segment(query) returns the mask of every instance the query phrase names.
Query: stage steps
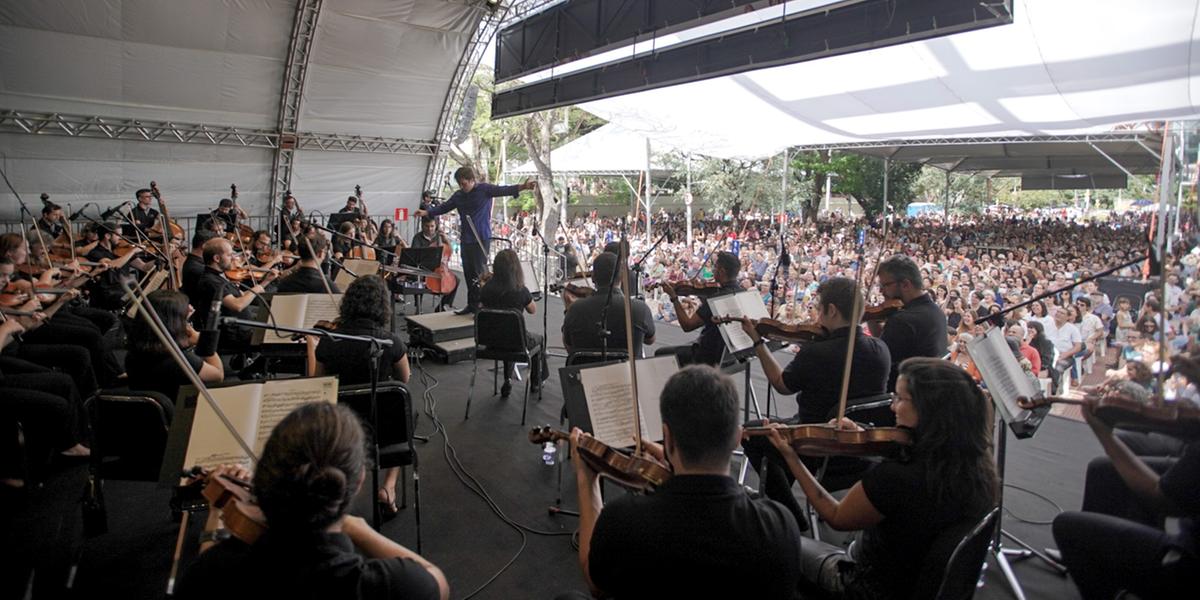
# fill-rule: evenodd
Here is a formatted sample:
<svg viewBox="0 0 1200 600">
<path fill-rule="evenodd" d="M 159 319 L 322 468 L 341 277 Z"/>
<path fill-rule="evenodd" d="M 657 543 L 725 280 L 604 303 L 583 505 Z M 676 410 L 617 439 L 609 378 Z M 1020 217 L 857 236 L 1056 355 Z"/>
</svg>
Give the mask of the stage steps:
<svg viewBox="0 0 1200 600">
<path fill-rule="evenodd" d="M 448 311 L 404 316 L 411 346 L 422 349 L 447 364 L 473 359 L 475 350 L 474 337 L 474 315 L 458 315 Z"/>
</svg>

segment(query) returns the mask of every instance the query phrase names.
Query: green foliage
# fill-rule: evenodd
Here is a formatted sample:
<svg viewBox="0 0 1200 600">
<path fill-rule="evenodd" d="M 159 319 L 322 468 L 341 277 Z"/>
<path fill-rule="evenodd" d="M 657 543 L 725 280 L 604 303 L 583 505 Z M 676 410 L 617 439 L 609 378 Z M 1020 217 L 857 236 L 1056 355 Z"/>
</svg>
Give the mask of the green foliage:
<svg viewBox="0 0 1200 600">
<path fill-rule="evenodd" d="M 874 157 L 846 154 L 839 173 L 840 177 L 834 180 L 834 192 L 853 196 L 859 203 L 868 217 L 880 214 L 883 210 L 884 198 L 884 161 Z M 921 165 L 909 163 L 898 163 L 894 162 L 889 165 L 888 192 L 888 202 L 897 212 L 901 212 L 914 199 L 914 184 L 921 170 Z"/>
</svg>

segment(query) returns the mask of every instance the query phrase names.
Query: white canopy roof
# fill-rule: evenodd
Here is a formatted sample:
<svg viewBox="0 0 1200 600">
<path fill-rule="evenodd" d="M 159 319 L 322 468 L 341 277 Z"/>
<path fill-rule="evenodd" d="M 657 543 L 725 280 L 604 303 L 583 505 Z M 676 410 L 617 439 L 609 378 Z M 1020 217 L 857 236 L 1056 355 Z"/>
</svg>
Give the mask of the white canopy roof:
<svg viewBox="0 0 1200 600">
<path fill-rule="evenodd" d="M 298 0 L 186 0 L 23 0 L 0 3 L 0 109 L 162 120 L 276 130 L 285 68 Z M 299 126 L 300 131 L 432 140 L 456 67 L 484 9 L 479 4 L 451 0 L 323 0 L 309 59 Z M 132 198 L 132 191 L 156 179 L 171 202 L 172 211 L 181 215 L 209 208 L 236 182 L 249 212 L 264 213 L 274 151 L 267 148 L 0 134 L 5 170 L 27 202 L 46 190 L 60 203 L 93 201 L 106 205 Z M 357 183 L 362 185 L 372 212 L 390 212 L 390 207 L 416 205 L 430 157 L 410 154 L 360 154 L 298 150 L 292 185 L 305 210 L 338 208 Z M 0 217 L 16 216 L 12 197 L 0 204 Z"/>
<path fill-rule="evenodd" d="M 569 175 L 617 175 L 643 172 L 646 168 L 647 135 L 630 131 L 617 124 L 609 123 L 552 151 L 550 165 L 554 174 Z M 666 170 L 656 156 L 668 149 L 651 140 L 651 168 L 656 171 Z M 536 175 L 536 166 L 531 161 L 509 170 L 509 175 L 517 176 Z"/>
<path fill-rule="evenodd" d="M 1039 135 L 1110 130 L 1113 124 L 1150 120 L 1188 118 L 1200 114 L 1200 64 L 1191 64 L 1200 25 L 1197 15 L 1200 3 L 1193 0 L 1015 0 L 1013 24 L 929 40 L 692 83 L 588 103 L 581 107 L 613 122 L 679 148 L 714 156 L 765 156 L 789 146 L 880 140 L 987 135 Z"/>
</svg>

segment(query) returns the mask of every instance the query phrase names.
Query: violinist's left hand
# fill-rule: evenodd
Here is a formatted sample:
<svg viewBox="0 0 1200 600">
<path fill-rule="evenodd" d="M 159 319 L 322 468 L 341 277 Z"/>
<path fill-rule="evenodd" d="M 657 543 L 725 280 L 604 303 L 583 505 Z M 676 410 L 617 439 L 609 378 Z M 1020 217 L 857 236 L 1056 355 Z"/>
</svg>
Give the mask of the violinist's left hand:
<svg viewBox="0 0 1200 600">
<path fill-rule="evenodd" d="M 770 442 L 785 459 L 792 457 L 798 460 L 798 456 L 792 447 L 789 440 L 783 435 L 782 430 L 783 425 L 778 423 L 772 423 L 768 420 L 764 420 L 763 425 L 771 430 L 767 437 Z"/>
<path fill-rule="evenodd" d="M 585 485 L 589 487 L 598 479 L 598 474 L 589 466 L 585 460 L 577 458 L 574 462 L 576 467 L 577 483 L 581 485 Z M 577 427 L 573 427 L 570 434 L 570 439 L 572 455 L 578 457 L 578 446 L 581 439 L 585 436 L 591 436 Z"/>
<path fill-rule="evenodd" d="M 665 450 L 662 444 L 648 440 L 643 440 L 642 447 L 647 453 L 657 460 L 665 464 L 667 461 L 665 454 Z"/>
</svg>

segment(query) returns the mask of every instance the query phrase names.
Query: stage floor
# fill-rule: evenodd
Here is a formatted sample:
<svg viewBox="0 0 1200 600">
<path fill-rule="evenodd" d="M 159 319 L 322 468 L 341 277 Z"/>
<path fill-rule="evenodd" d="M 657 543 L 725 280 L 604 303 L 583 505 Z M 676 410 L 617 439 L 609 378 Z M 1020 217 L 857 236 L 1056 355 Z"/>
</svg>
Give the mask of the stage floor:
<svg viewBox="0 0 1200 600">
<path fill-rule="evenodd" d="M 429 443 L 419 443 L 422 553 L 443 569 L 452 585 L 452 598 L 464 598 L 513 560 L 511 566 L 479 594 L 478 598 L 547 599 L 566 590 L 585 590 L 572 544 L 575 518 L 547 514 L 556 497 L 556 468 L 543 465 L 541 448 L 528 442 L 526 434 L 530 426 L 558 423 L 563 398 L 556 371 L 564 359 L 550 357 L 551 374 L 542 400 L 530 399 L 528 425 L 521 426 L 521 386 L 517 384 L 507 401 L 491 396 L 491 362 L 481 364 L 469 421 L 463 419 L 472 364 L 469 360 L 450 366 L 423 361 L 409 384 L 420 414 L 418 434 L 431 436 Z M 43 488 L 31 491 L 27 497 L 1 497 L 0 544 L 14 552 L 10 560 L 0 561 L 0 597 L 22 597 L 31 566 L 36 597 L 58 596 L 76 556 L 79 564 L 72 595 L 135 598 L 163 597 L 179 526 L 169 520 L 169 492 L 153 483 L 106 481 L 109 533 L 83 540 L 79 502 L 87 471 L 79 464 L 62 466 Z M 1054 545 L 1048 523 L 1059 509 L 1078 509 L 1087 461 L 1102 452 L 1084 423 L 1049 416 L 1034 439 L 1010 440 L 1005 497 L 1004 529 L 1039 549 Z M 1013 564 L 1027 598 L 1078 598 L 1072 583 L 1033 559 Z M 502 520 L 454 474 L 446 460 L 451 447 L 461 463 L 508 519 L 541 533 L 522 533 Z M 411 486 L 408 508 L 382 527 L 385 534 L 413 549 L 417 545 Z M 1013 598 L 998 568 L 991 564 L 977 598 Z M 561 302 L 549 299 L 550 352 L 560 354 Z M 683 343 L 695 337 L 673 326 L 659 326 L 657 346 Z M 568 463 L 561 485 L 565 508 L 574 508 L 574 479 Z M 184 561 L 194 555 L 201 518 L 194 521 L 185 542 Z M 764 410 L 766 385 L 759 366 L 752 366 L 752 381 Z M 791 415 L 796 406 L 790 396 L 772 404 L 774 414 Z M 538 314 L 526 317 L 530 332 L 542 333 L 541 303 Z M 356 504 L 356 512 L 370 518 L 371 493 Z M 444 425 L 445 435 L 435 432 L 434 417 Z M 779 353 L 780 362 L 790 360 L 791 354 Z M 747 484 L 757 485 L 751 473 Z M 421 396 L 428 389 L 429 404 Z"/>
</svg>

